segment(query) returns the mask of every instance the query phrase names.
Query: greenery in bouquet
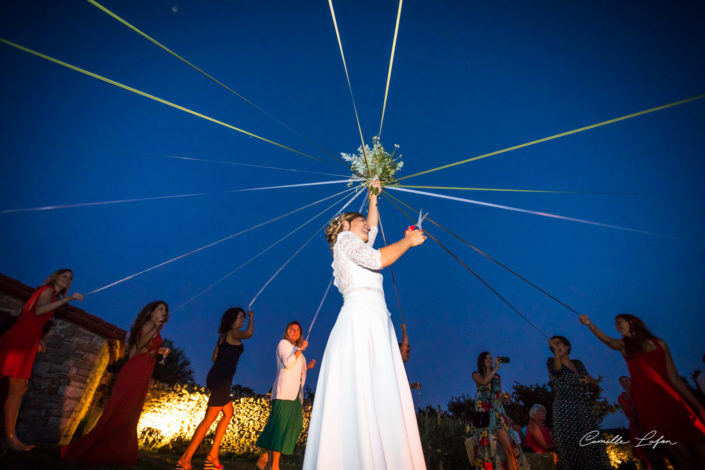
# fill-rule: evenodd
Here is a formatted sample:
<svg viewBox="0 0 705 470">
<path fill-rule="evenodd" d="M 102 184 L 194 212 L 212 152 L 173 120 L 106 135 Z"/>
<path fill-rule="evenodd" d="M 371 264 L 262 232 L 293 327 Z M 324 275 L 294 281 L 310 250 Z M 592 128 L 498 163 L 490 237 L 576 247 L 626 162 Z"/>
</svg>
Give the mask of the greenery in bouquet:
<svg viewBox="0 0 705 470">
<path fill-rule="evenodd" d="M 364 151 L 362 146 L 359 147 L 356 153 L 349 154 L 345 153 L 341 153 L 342 158 L 346 161 L 350 163 L 354 174 L 349 184 L 350 187 L 358 178 L 362 177 L 365 181 L 361 181 L 361 185 L 368 185 L 367 180 L 372 179 L 379 179 L 384 185 L 396 183 L 394 176 L 403 166 L 402 155 L 396 155 L 399 146 L 395 144 L 395 150 L 390 154 L 385 150 L 380 141 L 379 137 L 376 136 L 372 138 L 372 149 L 365 143 Z M 365 152 L 367 156 L 367 162 L 365 158 Z"/>
</svg>

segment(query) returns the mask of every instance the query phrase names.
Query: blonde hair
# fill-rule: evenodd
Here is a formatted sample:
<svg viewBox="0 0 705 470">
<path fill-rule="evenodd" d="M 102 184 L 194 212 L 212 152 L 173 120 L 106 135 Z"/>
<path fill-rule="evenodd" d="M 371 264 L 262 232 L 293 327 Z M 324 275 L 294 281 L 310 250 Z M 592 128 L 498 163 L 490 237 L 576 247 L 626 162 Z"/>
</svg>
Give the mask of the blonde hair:
<svg viewBox="0 0 705 470">
<path fill-rule="evenodd" d="M 73 274 L 71 269 L 60 269 L 51 274 L 44 282 L 42 285 L 43 286 L 51 285 L 53 289 L 55 283 L 62 274 L 69 272 Z M 65 288 L 55 293 L 55 298 L 58 299 L 64 298 L 68 290 Z"/>
<path fill-rule="evenodd" d="M 327 241 L 328 241 L 331 251 L 337 240 L 338 235 L 343 231 L 343 221 L 347 221 L 349 223 L 353 220 L 359 217 L 365 218 L 363 214 L 356 212 L 347 212 L 337 216 L 336 218 L 332 220 L 328 226 L 325 231 Z"/>
</svg>

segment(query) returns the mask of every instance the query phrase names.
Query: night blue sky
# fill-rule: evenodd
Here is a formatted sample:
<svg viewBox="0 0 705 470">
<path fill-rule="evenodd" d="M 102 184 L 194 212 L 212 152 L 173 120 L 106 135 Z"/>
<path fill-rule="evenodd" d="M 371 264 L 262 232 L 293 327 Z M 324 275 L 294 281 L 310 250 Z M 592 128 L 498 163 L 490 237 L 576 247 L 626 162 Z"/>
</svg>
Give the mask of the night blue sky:
<svg viewBox="0 0 705 470">
<path fill-rule="evenodd" d="M 0 272 L 35 286 L 56 268 L 71 267 L 75 272 L 74 290 L 84 293 L 346 188 L 341 185 L 224 194 L 229 189 L 330 180 L 338 177 L 172 159 L 178 156 L 336 173 L 346 169 L 302 139 L 86 2 L 10 2 L 0 4 L 0 36 L 20 44 L 329 161 L 321 164 L 0 44 L 0 210 L 202 192 L 207 196 L 47 211 L 0 214 Z M 415 195 L 395 193 L 573 307 L 588 314 L 604 330 L 614 335 L 613 316 L 623 311 L 635 314 L 668 343 L 682 376 L 701 366 L 705 276 L 704 255 L 705 99 L 585 132 L 407 180 L 406 184 L 617 192 L 631 195 L 585 195 L 444 191 L 436 192 L 666 234 L 683 240 L 627 232 Z M 413 2 L 404 3 L 382 139 L 387 148 L 399 143 L 406 164 L 400 176 L 705 93 L 705 2 Z M 327 2 L 105 1 L 104 5 L 330 151 L 353 152 L 360 143 Z M 450 396 L 476 392 L 470 376 L 480 350 L 511 356 L 512 362 L 500 370 L 507 390 L 515 379 L 523 383 L 546 382 L 547 341 L 430 240 L 394 265 L 414 352 L 406 368 L 410 379 L 424 384 L 415 404 L 446 404 Z M 220 316 L 228 306 L 245 305 L 273 273 L 326 219 L 321 218 L 179 311 L 178 306 L 324 208 L 326 202 L 88 297 L 80 307 L 126 329 L 144 304 L 159 297 L 171 304 L 172 316 L 164 331 L 193 361 L 197 381 L 204 383 Z M 266 393 L 275 375 L 274 349 L 286 323 L 296 318 L 307 328 L 329 280 L 331 257 L 321 234 L 281 273 L 256 302 L 256 334 L 247 344 L 235 380 Z M 335 8 L 365 139 L 378 131 L 397 5 L 396 1 L 335 1 Z M 602 374 L 610 401 L 619 394 L 618 376 L 627 373 L 623 358 L 602 346 L 568 311 L 442 232 L 431 231 L 546 333 L 566 335 L 592 375 Z M 320 359 L 342 299 L 332 291 L 313 330 L 308 357 Z M 381 211 L 388 237 L 399 238 L 409 222 L 384 200 Z M 387 301 L 396 325 L 400 317 L 387 272 Z M 307 380 L 313 387 L 318 377 L 314 369 Z M 617 415 L 605 423 L 624 424 Z"/>
</svg>

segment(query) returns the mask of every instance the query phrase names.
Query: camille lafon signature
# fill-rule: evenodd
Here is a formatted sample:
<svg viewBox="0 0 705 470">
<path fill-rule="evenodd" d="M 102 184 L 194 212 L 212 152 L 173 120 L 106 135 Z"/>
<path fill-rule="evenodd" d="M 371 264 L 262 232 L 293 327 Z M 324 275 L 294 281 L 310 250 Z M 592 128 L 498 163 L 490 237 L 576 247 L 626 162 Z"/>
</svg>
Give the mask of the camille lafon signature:
<svg viewBox="0 0 705 470">
<path fill-rule="evenodd" d="M 582 447 L 594 444 L 629 444 L 629 441 L 624 441 L 620 435 L 616 435 L 610 439 L 598 439 L 601 431 L 595 430 L 587 433 L 580 439 L 579 445 Z M 642 437 L 636 437 L 635 440 L 637 441 L 634 447 L 651 447 L 655 449 L 661 444 L 675 445 L 678 443 L 666 439 L 662 436 L 657 436 L 656 430 L 653 430 Z"/>
</svg>

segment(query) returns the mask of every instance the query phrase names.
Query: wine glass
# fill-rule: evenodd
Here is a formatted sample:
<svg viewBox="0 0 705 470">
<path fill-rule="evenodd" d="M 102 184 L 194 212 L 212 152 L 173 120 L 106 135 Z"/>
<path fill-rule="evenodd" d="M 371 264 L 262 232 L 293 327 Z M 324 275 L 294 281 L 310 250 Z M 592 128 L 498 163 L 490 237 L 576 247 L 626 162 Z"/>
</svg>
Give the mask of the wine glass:
<svg viewBox="0 0 705 470">
<path fill-rule="evenodd" d="M 160 362 L 159 360 L 158 364 L 162 365 L 166 364 L 166 358 L 170 351 L 170 349 L 168 348 L 162 348 L 162 352 Z"/>
</svg>

